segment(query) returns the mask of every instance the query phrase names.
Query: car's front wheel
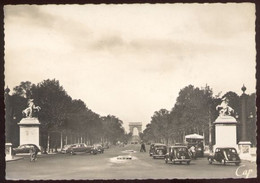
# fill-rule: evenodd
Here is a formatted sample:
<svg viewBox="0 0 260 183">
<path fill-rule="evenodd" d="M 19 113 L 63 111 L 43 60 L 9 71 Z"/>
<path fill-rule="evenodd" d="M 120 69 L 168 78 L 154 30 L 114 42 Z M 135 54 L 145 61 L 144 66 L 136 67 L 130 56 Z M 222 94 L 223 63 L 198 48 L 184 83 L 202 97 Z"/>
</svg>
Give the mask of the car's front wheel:
<svg viewBox="0 0 260 183">
<path fill-rule="evenodd" d="M 168 164 L 168 159 L 169 158 L 165 157 L 165 163 Z"/>
<path fill-rule="evenodd" d="M 241 164 L 238 162 L 236 162 L 235 165 L 238 166 Z"/>
<path fill-rule="evenodd" d="M 224 165 L 226 164 L 226 160 L 224 159 L 223 158 L 221 162 L 223 166 Z"/>
</svg>

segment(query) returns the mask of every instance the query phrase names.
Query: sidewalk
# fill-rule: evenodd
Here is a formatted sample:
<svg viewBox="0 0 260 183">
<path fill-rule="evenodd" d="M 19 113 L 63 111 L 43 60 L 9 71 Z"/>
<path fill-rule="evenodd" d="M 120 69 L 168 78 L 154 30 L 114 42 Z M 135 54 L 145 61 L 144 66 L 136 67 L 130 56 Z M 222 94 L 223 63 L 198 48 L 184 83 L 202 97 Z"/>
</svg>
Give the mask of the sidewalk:
<svg viewBox="0 0 260 183">
<path fill-rule="evenodd" d="M 243 160 L 251 162 L 256 162 L 256 155 L 252 154 L 248 155 L 244 155 L 246 156 L 240 155 L 239 155 L 241 160 Z"/>
<path fill-rule="evenodd" d="M 24 156 L 30 156 L 30 153 L 20 153 L 16 155 L 11 157 L 10 159 L 10 157 L 6 157 L 5 160 L 7 162 L 11 161 L 15 161 L 19 160 L 24 159 Z M 59 152 L 54 153 L 56 152 L 51 152 L 47 154 L 38 153 L 37 156 L 52 155 L 59 154 Z"/>
<path fill-rule="evenodd" d="M 256 162 L 257 155 L 256 154 L 256 149 L 257 151 L 256 147 L 252 147 L 251 146 L 250 151 L 249 153 L 251 154 L 246 155 L 239 154 L 241 155 L 239 155 L 242 161 L 243 160 L 244 160 L 252 162 Z"/>
<path fill-rule="evenodd" d="M 11 159 L 7 158 L 6 159 L 5 158 L 6 162 L 12 161 L 16 161 L 21 159 L 25 159 L 22 157 L 12 157 Z"/>
</svg>

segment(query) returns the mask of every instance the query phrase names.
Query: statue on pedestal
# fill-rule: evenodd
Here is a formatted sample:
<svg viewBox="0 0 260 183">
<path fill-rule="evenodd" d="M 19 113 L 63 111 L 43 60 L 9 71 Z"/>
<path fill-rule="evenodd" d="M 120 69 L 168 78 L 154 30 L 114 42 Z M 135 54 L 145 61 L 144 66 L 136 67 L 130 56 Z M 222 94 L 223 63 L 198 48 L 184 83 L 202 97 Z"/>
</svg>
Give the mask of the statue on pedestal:
<svg viewBox="0 0 260 183">
<path fill-rule="evenodd" d="M 234 111 L 234 109 L 229 106 L 228 105 L 229 101 L 225 96 L 222 100 L 222 103 L 220 105 L 216 106 L 216 110 L 219 110 L 219 115 L 222 116 L 231 116 L 231 115 Z"/>
<path fill-rule="evenodd" d="M 18 123 L 20 130 L 20 145 L 27 144 L 34 144 L 38 147 L 41 147 L 39 146 L 40 142 L 40 128 L 39 130 L 40 123 L 37 117 L 37 113 L 42 109 L 40 107 L 35 105 L 33 99 L 29 99 L 28 102 L 28 107 L 21 112 L 25 115 L 25 117 L 21 119 L 20 123 Z"/>
<path fill-rule="evenodd" d="M 28 107 L 21 112 L 24 114 L 26 118 L 30 118 L 35 117 L 35 114 L 40 111 L 41 108 L 39 106 L 35 106 L 34 101 L 33 99 L 29 99 L 28 102 Z"/>
</svg>

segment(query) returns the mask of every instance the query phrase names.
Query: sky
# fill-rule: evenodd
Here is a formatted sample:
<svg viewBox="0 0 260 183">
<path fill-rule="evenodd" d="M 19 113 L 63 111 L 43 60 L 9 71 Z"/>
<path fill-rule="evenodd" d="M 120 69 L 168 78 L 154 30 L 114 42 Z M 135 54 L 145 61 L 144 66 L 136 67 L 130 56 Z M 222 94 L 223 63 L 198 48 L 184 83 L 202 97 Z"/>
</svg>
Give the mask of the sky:
<svg viewBox="0 0 260 183">
<path fill-rule="evenodd" d="M 24 81 L 30 81 L 35 84 L 47 79 L 57 79 L 72 98 L 83 100 L 90 109 L 103 116 L 110 114 L 115 115 L 124 122 L 124 127 L 128 132 L 128 122 L 142 122 L 145 130 L 145 125 L 151 121 L 151 117 L 155 111 L 162 109 L 171 110 L 181 89 L 191 84 L 197 87 L 204 87 L 207 83 L 213 90 L 214 94 L 221 92 L 222 95 L 229 91 L 233 91 L 240 95 L 243 84 L 247 87 L 247 93 L 255 93 L 256 83 L 255 75 L 256 71 L 255 28 L 255 5 L 251 3 L 181 4 L 155 4 L 89 5 L 8 5 L 4 6 L 5 60 L 5 85 L 11 89 Z"/>
</svg>

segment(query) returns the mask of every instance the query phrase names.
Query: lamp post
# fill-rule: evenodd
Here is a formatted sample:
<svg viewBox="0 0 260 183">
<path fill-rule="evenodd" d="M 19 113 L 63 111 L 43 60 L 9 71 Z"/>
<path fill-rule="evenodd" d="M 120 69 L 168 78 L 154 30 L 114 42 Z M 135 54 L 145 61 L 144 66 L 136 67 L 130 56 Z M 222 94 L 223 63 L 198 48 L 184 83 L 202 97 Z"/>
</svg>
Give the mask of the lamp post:
<svg viewBox="0 0 260 183">
<path fill-rule="evenodd" d="M 4 98 L 5 106 L 5 131 L 6 133 L 5 138 L 6 136 L 5 143 L 5 157 L 6 161 L 9 160 L 13 159 L 12 152 L 12 141 L 11 124 L 13 120 L 12 117 L 12 107 L 9 93 L 10 91 L 11 90 L 7 87 L 5 90 Z"/>
</svg>

